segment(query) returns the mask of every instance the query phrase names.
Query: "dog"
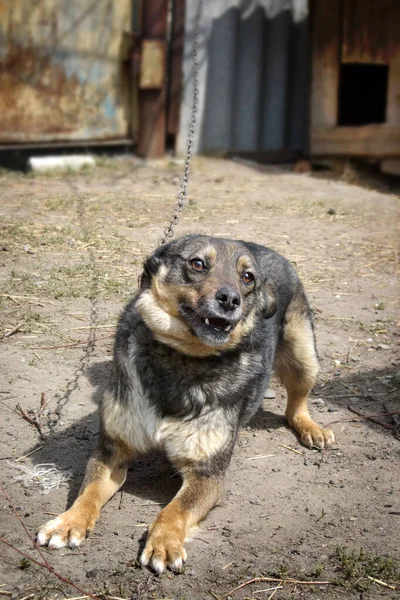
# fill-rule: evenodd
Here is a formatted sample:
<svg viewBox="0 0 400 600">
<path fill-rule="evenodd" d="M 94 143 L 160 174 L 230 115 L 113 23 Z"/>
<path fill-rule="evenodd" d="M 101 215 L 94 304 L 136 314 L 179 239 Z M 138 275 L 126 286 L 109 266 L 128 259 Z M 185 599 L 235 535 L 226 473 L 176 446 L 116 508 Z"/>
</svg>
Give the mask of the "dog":
<svg viewBox="0 0 400 600">
<path fill-rule="evenodd" d="M 160 513 L 150 528 L 140 562 L 160 575 L 166 568 L 180 572 L 186 560 L 185 538 L 218 502 L 239 429 L 247 423 L 261 405 L 273 368 L 287 390 L 286 418 L 304 445 L 325 448 L 335 440 L 332 432 L 317 425 L 310 417 L 307 406 L 307 397 L 316 380 L 318 365 L 311 311 L 300 280 L 288 261 L 272 250 L 253 243 L 200 235 L 187 235 L 159 247 L 145 262 L 138 293 L 125 308 L 119 320 L 114 349 L 113 373 L 102 403 L 99 442 L 97 449 L 89 461 L 79 496 L 69 510 L 42 526 L 37 536 L 37 543 L 54 549 L 66 546 L 77 547 L 93 528 L 103 506 L 124 483 L 130 461 L 151 449 L 160 447 L 182 475 L 183 484 L 176 496 Z"/>
</svg>

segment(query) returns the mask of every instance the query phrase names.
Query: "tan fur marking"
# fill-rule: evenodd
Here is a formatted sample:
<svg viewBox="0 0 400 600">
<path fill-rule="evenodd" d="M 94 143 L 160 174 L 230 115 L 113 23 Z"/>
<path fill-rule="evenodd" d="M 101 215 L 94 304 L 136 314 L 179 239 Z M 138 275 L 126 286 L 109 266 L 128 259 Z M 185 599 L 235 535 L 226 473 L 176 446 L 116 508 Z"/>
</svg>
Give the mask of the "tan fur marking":
<svg viewBox="0 0 400 600">
<path fill-rule="evenodd" d="M 149 536 L 144 550 L 140 560 L 142 565 L 150 565 L 156 571 L 160 573 L 168 566 L 174 570 L 181 570 L 186 557 L 184 542 L 191 529 L 199 523 L 218 502 L 221 492 L 221 482 L 214 478 L 199 477 L 189 468 L 184 475 L 184 482 L 182 487 L 175 498 L 163 509 L 149 529 Z"/>
<path fill-rule="evenodd" d="M 170 314 L 167 309 L 161 305 L 154 293 L 150 288 L 142 293 L 137 302 L 136 307 L 145 322 L 152 331 L 157 339 L 161 342 L 171 346 L 183 353 L 193 356 L 207 356 L 216 355 L 222 351 L 234 348 L 240 341 L 244 335 L 251 331 L 254 325 L 254 313 L 252 313 L 244 320 L 239 323 L 231 333 L 227 342 L 221 346 L 209 346 L 196 336 L 192 334 L 189 328 L 184 321 L 180 318 Z"/>
<path fill-rule="evenodd" d="M 154 296 L 157 300 L 160 307 L 174 317 L 179 317 L 179 309 L 178 298 L 185 297 L 191 306 L 195 306 L 199 300 L 199 295 L 194 288 L 190 286 L 165 284 L 166 267 L 163 265 L 159 270 L 159 272 L 153 277 L 151 286 Z"/>
<path fill-rule="evenodd" d="M 333 433 L 329 430 L 325 430 L 313 421 L 309 414 L 307 403 L 309 393 L 315 382 L 318 371 L 318 362 L 316 354 L 312 329 L 308 319 L 302 311 L 302 302 L 295 299 L 287 311 L 284 329 L 283 341 L 278 353 L 275 363 L 276 373 L 286 388 L 288 398 L 286 412 L 286 417 L 290 426 L 294 428 L 300 436 L 303 444 L 310 447 L 315 446 L 323 448 L 332 444 L 334 440 Z"/>
<path fill-rule="evenodd" d="M 221 410 L 187 421 L 169 418 L 163 419 L 159 432 L 159 438 L 163 447 L 164 447 L 170 460 L 177 463 L 184 456 L 185 461 L 194 462 L 205 460 L 216 453 L 225 446 L 227 441 L 230 436 L 230 432 L 223 416 L 223 411 Z"/>
<path fill-rule="evenodd" d="M 198 253 L 197 252 L 196 257 L 203 258 L 212 266 L 216 263 L 217 259 L 217 251 L 215 247 L 209 244 L 205 247 Z"/>
<path fill-rule="evenodd" d="M 243 255 L 238 259 L 237 266 L 237 271 L 239 275 L 242 275 L 244 271 L 248 270 L 248 269 L 252 268 L 252 263 L 250 257 Z"/>
<path fill-rule="evenodd" d="M 227 350 L 232 349 L 240 342 L 243 337 L 252 331 L 254 327 L 255 313 L 255 309 L 246 317 L 246 318 L 239 322 L 230 334 L 229 340 L 222 346 L 221 345 L 221 350 Z"/>
<path fill-rule="evenodd" d="M 124 445 L 115 443 L 116 451 L 111 462 L 107 464 L 95 456 L 92 456 L 88 463 L 85 478 L 80 493 L 71 508 L 56 518 L 43 525 L 38 534 L 37 540 L 40 545 L 48 544 L 50 548 L 59 548 L 65 546 L 76 547 L 94 527 L 95 523 L 99 517 L 101 509 L 123 484 L 126 478 L 128 457 L 131 458 Z"/>
</svg>

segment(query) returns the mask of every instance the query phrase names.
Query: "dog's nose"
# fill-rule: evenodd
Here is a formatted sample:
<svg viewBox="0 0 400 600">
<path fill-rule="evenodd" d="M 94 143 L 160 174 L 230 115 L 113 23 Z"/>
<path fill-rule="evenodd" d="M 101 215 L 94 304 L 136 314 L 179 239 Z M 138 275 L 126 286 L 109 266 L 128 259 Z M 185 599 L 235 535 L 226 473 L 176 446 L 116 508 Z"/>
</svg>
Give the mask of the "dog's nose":
<svg viewBox="0 0 400 600">
<path fill-rule="evenodd" d="M 223 308 L 225 311 L 234 310 L 241 305 L 241 297 L 238 291 L 234 287 L 228 286 L 224 286 L 217 291 L 215 296 L 221 308 Z"/>
</svg>

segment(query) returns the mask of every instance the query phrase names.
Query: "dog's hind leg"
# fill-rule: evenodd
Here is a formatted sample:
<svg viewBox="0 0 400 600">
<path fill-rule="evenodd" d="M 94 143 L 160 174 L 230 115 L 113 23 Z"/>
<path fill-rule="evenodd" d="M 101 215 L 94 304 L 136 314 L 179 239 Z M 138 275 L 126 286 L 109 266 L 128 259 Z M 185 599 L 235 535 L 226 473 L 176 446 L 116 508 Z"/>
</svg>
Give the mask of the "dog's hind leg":
<svg viewBox="0 0 400 600">
<path fill-rule="evenodd" d="M 93 529 L 96 521 L 99 517 L 102 506 L 115 494 L 125 481 L 128 466 L 133 454 L 122 444 L 103 435 L 100 440 L 99 447 L 90 459 L 88 463 L 84 480 L 78 497 L 70 509 L 43 525 L 39 531 L 36 540 L 39 545 L 47 545 L 51 549 L 61 548 L 65 546 L 72 548 L 77 547 Z"/>
<path fill-rule="evenodd" d="M 331 445 L 335 439 L 331 430 L 322 428 L 310 418 L 307 404 L 308 400 L 308 395 L 315 382 L 318 371 L 318 362 L 312 325 L 308 310 L 307 301 L 301 291 L 292 301 L 288 308 L 285 319 L 282 340 L 278 350 L 275 362 L 275 371 L 287 390 L 287 400 L 286 417 L 290 425 L 300 436 L 302 443 L 309 447 L 313 446 L 323 448 Z"/>
<path fill-rule="evenodd" d="M 194 468 L 185 468 L 183 472 L 184 481 L 181 489 L 175 497 L 160 513 L 150 528 L 146 545 L 140 559 L 141 566 L 149 566 L 157 573 L 162 573 L 167 566 L 174 571 L 181 571 L 186 559 L 186 552 L 184 546 L 185 539 L 191 529 L 199 523 L 217 503 L 221 492 L 221 480 L 217 477 L 209 477 L 197 474 Z"/>
</svg>

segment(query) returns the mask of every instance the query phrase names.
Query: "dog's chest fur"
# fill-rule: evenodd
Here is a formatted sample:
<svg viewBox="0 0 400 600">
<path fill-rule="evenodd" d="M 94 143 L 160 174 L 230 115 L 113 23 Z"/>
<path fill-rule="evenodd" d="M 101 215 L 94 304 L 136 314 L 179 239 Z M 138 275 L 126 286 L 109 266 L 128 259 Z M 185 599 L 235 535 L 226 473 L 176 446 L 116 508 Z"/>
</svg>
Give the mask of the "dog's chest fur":
<svg viewBox="0 0 400 600">
<path fill-rule="evenodd" d="M 202 452 L 206 455 L 224 444 L 229 436 L 235 435 L 237 428 L 254 413 L 262 398 L 269 376 L 276 348 L 267 342 L 269 337 L 264 330 L 263 340 L 254 340 L 248 348 L 213 357 L 197 358 L 186 356 L 157 341 L 144 323 L 131 304 L 125 311 L 121 319 L 116 341 L 115 360 L 117 375 L 114 393 L 104 399 L 103 414 L 104 424 L 109 435 L 119 438 L 132 448 L 145 451 L 158 446 L 168 450 L 169 455 L 177 453 L 189 455 L 195 460 L 201 459 Z M 170 444 L 186 446 L 178 451 Z"/>
</svg>

